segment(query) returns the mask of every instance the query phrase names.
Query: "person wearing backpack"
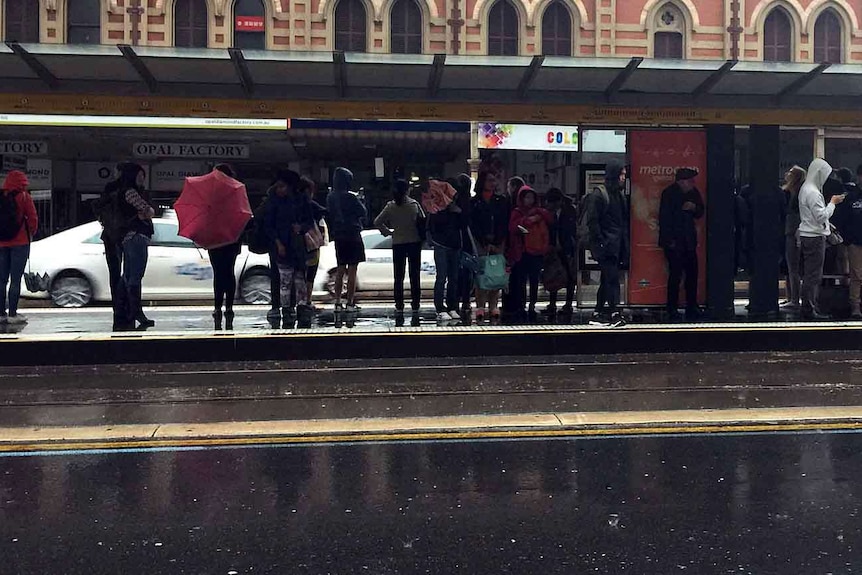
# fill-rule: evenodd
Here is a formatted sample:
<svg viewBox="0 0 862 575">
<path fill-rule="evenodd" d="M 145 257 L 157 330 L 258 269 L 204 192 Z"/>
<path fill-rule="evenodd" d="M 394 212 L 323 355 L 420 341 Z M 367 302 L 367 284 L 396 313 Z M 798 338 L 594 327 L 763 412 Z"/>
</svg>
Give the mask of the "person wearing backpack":
<svg viewBox="0 0 862 575">
<path fill-rule="evenodd" d="M 530 186 L 523 186 L 517 196 L 517 205 L 511 215 L 509 227 L 510 238 L 508 259 L 513 269 L 512 273 L 517 279 L 513 282 L 516 290 L 515 303 L 517 312 L 523 316 L 527 298 L 527 286 L 529 282 L 529 307 L 528 316 L 530 322 L 535 322 L 537 318 L 535 308 L 538 298 L 539 283 L 545 255 L 550 251 L 550 227 L 553 222 L 553 215 L 543 208 L 539 207 L 537 194 Z"/>
<path fill-rule="evenodd" d="M 122 240 L 123 260 L 122 282 L 124 286 L 127 305 L 127 314 L 122 329 L 134 329 L 137 321 L 137 329 L 148 329 L 156 324 L 144 314 L 142 306 L 142 281 L 146 271 L 148 258 L 148 248 L 154 232 L 153 219 L 156 213 L 146 199 L 143 187 L 145 180 L 145 172 L 139 164 L 130 162 L 119 165 L 118 192 L 122 194 L 122 200 L 129 206 L 122 208 L 134 214 L 130 221 L 128 230 Z"/>
<path fill-rule="evenodd" d="M 627 249 L 627 215 L 626 202 L 623 192 L 626 176 L 626 169 L 615 161 L 606 165 L 604 187 L 591 190 L 585 198 L 583 220 L 579 222 L 578 231 L 579 238 L 600 266 L 601 276 L 596 308 L 590 321 L 591 325 L 609 325 L 613 327 L 623 326 L 626 322 L 619 311 L 620 295 L 620 268 Z"/>
<path fill-rule="evenodd" d="M 37 231 L 39 221 L 34 202 L 27 191 L 29 184 L 26 174 L 22 171 L 15 170 L 8 172 L 0 197 L 0 324 L 21 325 L 28 323 L 27 317 L 17 313 L 20 296 L 21 282 L 29 255 L 32 238 Z"/>
</svg>

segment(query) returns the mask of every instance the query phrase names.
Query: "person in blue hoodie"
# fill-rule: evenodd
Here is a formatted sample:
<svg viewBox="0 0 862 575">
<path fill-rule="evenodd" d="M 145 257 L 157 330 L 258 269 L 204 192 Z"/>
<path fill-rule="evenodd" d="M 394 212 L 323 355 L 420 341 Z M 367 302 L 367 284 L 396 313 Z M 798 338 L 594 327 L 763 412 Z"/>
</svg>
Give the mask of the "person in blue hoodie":
<svg viewBox="0 0 862 575">
<path fill-rule="evenodd" d="M 266 215 L 266 231 L 276 247 L 277 265 L 280 278 L 280 298 L 283 329 L 290 329 L 294 327 L 297 314 L 302 318 L 310 316 L 310 298 L 307 291 L 306 276 L 306 268 L 308 256 L 304 235 L 314 226 L 314 215 L 309 203 L 304 199 L 299 189 L 300 179 L 298 174 L 290 170 L 279 170 L 274 185 L 274 194 L 270 197 Z"/>
<path fill-rule="evenodd" d="M 335 279 L 335 311 L 358 312 L 355 300 L 358 265 L 366 260 L 364 245 L 361 234 L 367 214 L 366 210 L 357 196 L 350 191 L 354 177 L 352 171 L 340 166 L 335 171 L 333 178 L 333 188 L 327 198 L 327 220 L 330 236 L 334 241 L 338 268 Z M 347 278 L 347 303 L 346 308 L 342 306 L 342 300 L 345 274 Z"/>
</svg>

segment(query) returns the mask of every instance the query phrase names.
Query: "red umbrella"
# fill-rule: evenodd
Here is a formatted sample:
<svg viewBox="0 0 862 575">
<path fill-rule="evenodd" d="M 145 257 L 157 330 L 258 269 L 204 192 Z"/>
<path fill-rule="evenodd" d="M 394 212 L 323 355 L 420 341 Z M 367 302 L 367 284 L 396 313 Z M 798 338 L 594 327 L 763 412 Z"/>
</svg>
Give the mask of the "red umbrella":
<svg viewBox="0 0 862 575">
<path fill-rule="evenodd" d="M 207 250 L 237 242 L 253 214 L 249 202 L 245 185 L 217 170 L 202 176 L 187 177 L 181 194 L 174 206 L 179 222 L 179 235 L 188 238 Z"/>
</svg>

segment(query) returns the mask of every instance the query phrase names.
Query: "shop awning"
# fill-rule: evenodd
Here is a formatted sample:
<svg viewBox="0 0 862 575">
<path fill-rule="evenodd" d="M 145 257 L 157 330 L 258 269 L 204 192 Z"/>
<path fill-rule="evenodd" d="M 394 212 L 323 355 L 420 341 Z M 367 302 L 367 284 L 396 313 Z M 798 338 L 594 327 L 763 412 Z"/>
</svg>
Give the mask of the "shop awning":
<svg viewBox="0 0 862 575">
<path fill-rule="evenodd" d="M 326 101 L 345 99 L 370 102 L 449 102 L 506 104 L 571 104 L 674 107 L 692 106 L 735 109 L 742 103 L 749 108 L 856 109 L 862 92 L 862 65 L 830 65 L 825 64 L 599 58 L 449 56 L 275 51 L 207 50 L 120 46 L 87 46 L 9 43 L 0 47 L 0 75 L 6 80 L 0 88 L 5 93 L 70 93 L 165 97 Z"/>
</svg>

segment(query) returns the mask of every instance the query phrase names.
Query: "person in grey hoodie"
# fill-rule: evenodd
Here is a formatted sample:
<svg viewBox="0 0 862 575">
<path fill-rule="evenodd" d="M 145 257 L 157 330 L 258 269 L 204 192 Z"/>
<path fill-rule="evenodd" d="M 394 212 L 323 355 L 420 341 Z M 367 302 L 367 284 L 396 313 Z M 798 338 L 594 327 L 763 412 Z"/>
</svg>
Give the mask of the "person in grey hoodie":
<svg viewBox="0 0 862 575">
<path fill-rule="evenodd" d="M 419 312 L 421 300 L 421 292 L 420 277 L 422 253 L 422 228 L 425 224 L 425 216 L 420 204 L 408 195 L 409 183 L 402 179 L 396 181 L 392 201 L 388 202 L 373 223 L 385 237 L 392 236 L 392 241 L 394 272 L 394 291 L 396 314 L 404 314 L 404 286 L 405 272 L 409 265 L 409 275 L 412 310 L 415 316 Z"/>
<path fill-rule="evenodd" d="M 366 259 L 364 246 L 361 234 L 367 213 L 365 208 L 357 196 L 350 191 L 354 176 L 350 170 L 340 167 L 335 170 L 333 178 L 333 188 L 327 199 L 327 220 L 330 236 L 334 241 L 338 268 L 335 280 L 335 312 L 343 310 L 354 312 L 359 309 L 355 304 L 356 280 L 358 265 Z M 347 308 L 342 308 L 342 299 L 345 273 L 347 277 Z"/>
<path fill-rule="evenodd" d="M 834 195 L 827 206 L 822 190 L 833 169 L 824 159 L 816 158 L 810 164 L 805 181 L 800 190 L 799 197 L 799 213 L 801 222 L 799 228 L 803 266 L 803 272 L 801 293 L 802 299 L 802 316 L 806 319 L 824 320 L 830 317 L 820 313 L 818 302 L 819 291 L 822 280 L 827 238 L 831 233 L 829 221 L 835 211 L 835 207 L 844 200 L 845 195 Z"/>
</svg>

